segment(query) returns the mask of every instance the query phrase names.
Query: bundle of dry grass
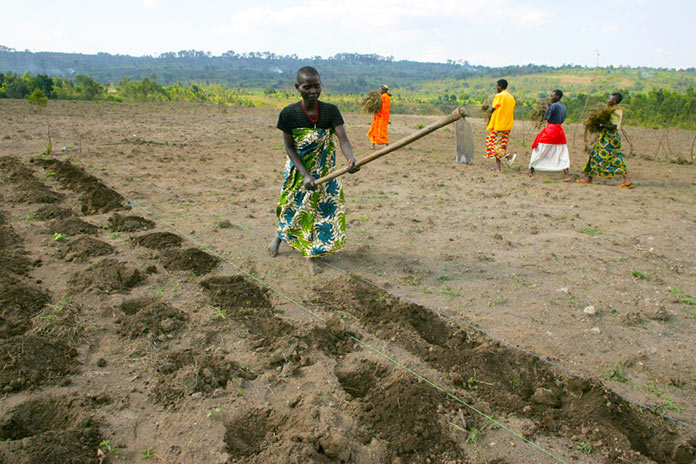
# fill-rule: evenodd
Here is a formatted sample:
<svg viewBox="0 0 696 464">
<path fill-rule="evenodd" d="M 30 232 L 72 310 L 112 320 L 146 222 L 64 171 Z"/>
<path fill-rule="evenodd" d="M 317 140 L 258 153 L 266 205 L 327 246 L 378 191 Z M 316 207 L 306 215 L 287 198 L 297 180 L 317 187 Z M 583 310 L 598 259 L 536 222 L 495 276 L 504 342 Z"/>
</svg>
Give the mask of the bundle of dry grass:
<svg viewBox="0 0 696 464">
<path fill-rule="evenodd" d="M 590 111 L 583 122 L 586 132 L 593 133 L 598 133 L 603 129 L 600 125 L 610 124 L 611 116 L 615 109 L 607 106 L 603 106 Z"/>
<path fill-rule="evenodd" d="M 550 98 L 546 98 L 541 100 L 533 110 L 530 116 L 531 121 L 538 127 L 542 127 L 546 124 L 546 120 L 545 115 L 547 110 L 552 102 Z"/>
<path fill-rule="evenodd" d="M 363 100 L 361 105 L 364 112 L 373 114 L 378 112 L 381 108 L 381 94 L 380 90 L 371 90 Z"/>
<path fill-rule="evenodd" d="M 483 113 L 483 118 L 488 121 L 490 121 L 491 116 L 493 112 L 493 110 L 490 104 L 484 104 L 480 106 Z"/>
</svg>

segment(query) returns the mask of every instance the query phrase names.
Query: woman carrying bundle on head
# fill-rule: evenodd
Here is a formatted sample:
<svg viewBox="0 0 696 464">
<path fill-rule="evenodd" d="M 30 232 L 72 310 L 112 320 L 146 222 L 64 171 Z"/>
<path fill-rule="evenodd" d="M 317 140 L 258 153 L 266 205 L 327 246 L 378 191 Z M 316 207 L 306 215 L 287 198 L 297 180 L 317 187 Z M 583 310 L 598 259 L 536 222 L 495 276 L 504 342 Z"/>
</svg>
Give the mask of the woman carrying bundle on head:
<svg viewBox="0 0 696 464">
<path fill-rule="evenodd" d="M 389 145 L 388 131 L 388 127 L 390 115 L 390 107 L 391 97 L 388 91 L 389 89 L 387 85 L 382 85 L 380 89 L 381 95 L 381 107 L 374 115 L 373 121 L 367 135 L 372 143 L 372 148 L 375 148 L 375 144 L 382 145 Z"/>
<path fill-rule="evenodd" d="M 566 106 L 560 101 L 563 95 L 562 90 L 556 89 L 551 92 L 550 99 L 550 104 L 544 114 L 544 118 L 547 122 L 546 127 L 539 132 L 532 144 L 532 152 L 529 167 L 529 175 L 533 176 L 535 170 L 544 171 L 563 171 L 564 175 L 563 181 L 567 182 L 571 180 L 569 171 L 570 165 L 569 153 L 565 133 L 562 126 L 566 118 Z"/>
<path fill-rule="evenodd" d="M 593 177 L 610 177 L 623 176 L 624 182 L 618 187 L 630 189 L 635 187 L 628 177 L 626 164 L 621 149 L 621 137 L 619 131 L 622 123 L 623 111 L 618 105 L 622 100 L 622 94 L 615 92 L 610 95 L 606 109 L 589 115 L 585 123 L 588 132 L 599 131 L 599 136 L 590 154 L 587 162 L 583 170 L 585 177 L 576 181 L 581 184 L 590 184 Z M 596 122 L 600 120 L 604 122 Z"/>
</svg>

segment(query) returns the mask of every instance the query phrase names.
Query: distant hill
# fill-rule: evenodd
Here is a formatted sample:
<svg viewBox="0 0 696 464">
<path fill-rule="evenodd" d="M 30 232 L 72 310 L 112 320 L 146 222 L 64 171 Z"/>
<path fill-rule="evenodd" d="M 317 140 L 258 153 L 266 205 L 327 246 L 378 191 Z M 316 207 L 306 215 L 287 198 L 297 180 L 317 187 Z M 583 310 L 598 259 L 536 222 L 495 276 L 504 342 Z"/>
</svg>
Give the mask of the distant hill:
<svg viewBox="0 0 696 464">
<path fill-rule="evenodd" d="M 458 106 L 467 106 L 471 114 L 480 114 L 480 106 L 490 102 L 495 92 L 495 80 L 506 78 L 517 101 L 516 118 L 530 118 L 541 99 L 547 97 L 552 89 L 563 89 L 569 121 L 582 121 L 589 110 L 603 104 L 611 91 L 623 93 L 627 124 L 696 129 L 696 68 L 683 70 L 621 67 L 590 68 L 570 65 L 556 67 L 533 65 L 500 67 L 496 68 L 472 65 L 467 62 L 427 63 L 397 60 L 377 55 L 341 53 L 329 58 L 300 58 L 294 55 L 280 56 L 267 52 L 237 54 L 231 50 L 216 57 L 207 52 L 191 50 L 140 57 L 102 53 L 94 55 L 64 53 L 17 51 L 0 46 L 0 98 L 24 98 L 38 89 L 51 99 L 107 99 L 113 101 L 192 101 L 239 106 L 271 106 L 279 108 L 298 98 L 293 87 L 296 69 L 308 65 L 316 67 L 321 73 L 325 100 L 339 104 L 344 111 L 359 111 L 361 100 L 367 91 L 388 83 L 393 97 L 392 112 L 431 114 L 447 112 Z"/>
<path fill-rule="evenodd" d="M 295 55 L 281 56 L 268 52 L 237 54 L 231 50 L 215 57 L 208 52 L 192 50 L 164 53 L 156 57 L 148 56 L 137 57 L 104 53 L 93 55 L 70 53 L 17 51 L 0 46 L 0 72 L 43 74 L 53 77 L 71 78 L 82 73 L 103 84 L 116 83 L 125 78 L 136 80 L 155 77 L 160 84 L 169 85 L 179 82 L 185 85 L 192 83 L 219 84 L 242 89 L 261 89 L 290 90 L 294 81 L 294 73 L 300 67 L 310 65 L 319 69 L 325 87 L 329 92 L 345 94 L 361 94 L 384 83 L 414 97 L 450 96 L 478 101 L 494 91 L 494 81 L 502 77 L 510 79 L 511 89 L 524 98 L 544 96 L 553 88 L 562 88 L 568 95 L 617 89 L 644 91 L 656 88 L 685 92 L 688 87 L 696 87 L 696 68 L 678 71 L 666 69 L 613 67 L 597 69 L 571 65 L 558 67 L 531 65 L 493 68 L 473 65 L 466 62 L 430 63 L 397 60 L 373 54 L 341 53 L 329 58 L 300 58 Z"/>
</svg>

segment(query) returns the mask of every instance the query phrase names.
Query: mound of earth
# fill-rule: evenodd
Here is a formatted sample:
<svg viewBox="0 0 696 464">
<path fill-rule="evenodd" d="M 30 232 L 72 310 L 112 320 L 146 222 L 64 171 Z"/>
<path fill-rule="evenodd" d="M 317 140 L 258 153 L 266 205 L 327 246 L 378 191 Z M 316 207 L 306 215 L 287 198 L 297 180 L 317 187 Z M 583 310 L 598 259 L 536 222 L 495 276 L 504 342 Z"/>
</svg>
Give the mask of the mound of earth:
<svg viewBox="0 0 696 464">
<path fill-rule="evenodd" d="M 0 462 L 7 464 L 103 464 L 97 456 L 97 450 L 102 440 L 100 432 L 97 427 L 80 428 L 46 432 L 41 434 L 20 440 L 3 442 L 0 448 Z"/>
<path fill-rule="evenodd" d="M 224 309 L 229 310 L 252 307 L 259 308 L 270 308 L 272 305 L 268 297 L 269 290 L 260 287 L 242 276 L 238 275 L 234 276 L 219 276 L 207 278 L 199 283 L 215 303 Z"/>
<path fill-rule="evenodd" d="M 112 254 L 114 250 L 112 246 L 106 243 L 91 237 L 78 237 L 78 238 L 64 242 L 58 251 L 57 256 L 61 259 L 67 261 L 84 262 L 90 258 Z"/>
<path fill-rule="evenodd" d="M 30 267 L 30 263 L 22 246 L 22 240 L 15 232 L 13 228 L 6 224 L 4 214 L 0 211 L 0 262 L 5 271 L 15 274 L 22 275 L 26 273 Z"/>
<path fill-rule="evenodd" d="M 64 397 L 57 397 L 50 395 L 46 395 L 28 400 L 12 408 L 0 421 L 0 441 L 9 440 L 18 440 L 48 432 L 87 425 L 88 421 L 80 411 L 80 408 L 75 407 L 70 400 Z"/>
<path fill-rule="evenodd" d="M 50 301 L 48 296 L 38 289 L 26 286 L 18 279 L 3 273 L 0 276 L 0 337 L 9 337 L 22 334 L 28 331 L 31 327 L 31 318 L 40 312 L 46 304 Z"/>
<path fill-rule="evenodd" d="M 29 204 L 46 203 L 56 203 L 62 201 L 64 197 L 62 194 L 53 191 L 43 183 L 35 178 L 32 171 L 17 159 L 13 157 L 6 156 L 0 158 L 0 171 L 5 174 L 4 178 L 5 182 L 12 184 L 11 195 L 9 199 L 12 203 L 25 203 Z"/>
<path fill-rule="evenodd" d="M 73 291 L 78 292 L 93 290 L 109 293 L 110 292 L 122 292 L 127 291 L 141 282 L 145 278 L 142 272 L 135 268 L 131 267 L 112 258 L 106 258 L 83 270 L 76 272 L 68 281 Z"/>
<path fill-rule="evenodd" d="M 167 335 L 175 333 L 185 327 L 188 320 L 187 314 L 175 308 L 164 302 L 146 298 L 126 301 L 121 305 L 121 309 L 125 314 L 116 321 L 120 324 L 118 331 L 119 334 L 132 338 L 150 335 L 157 337 L 163 335 Z"/>
<path fill-rule="evenodd" d="M 255 374 L 247 369 L 241 368 L 236 362 L 227 360 L 211 353 L 194 353 L 191 349 L 169 353 L 163 356 L 158 367 L 160 378 L 152 393 L 153 398 L 159 403 L 169 406 L 175 405 L 179 400 L 193 393 L 200 392 L 207 395 L 218 389 L 224 389 L 231 379 L 237 377 L 247 380 L 252 380 L 256 378 Z"/>
<path fill-rule="evenodd" d="M 219 258 L 213 256 L 197 248 L 190 248 L 183 250 L 174 250 L 163 252 L 164 262 L 164 267 L 168 270 L 190 271 L 198 275 L 206 274 L 213 270 L 220 262 Z"/>
<path fill-rule="evenodd" d="M 100 228 L 94 225 L 88 223 L 76 217 L 70 217 L 66 218 L 53 220 L 50 224 L 48 230 L 49 234 L 54 234 L 58 233 L 70 236 L 80 235 L 81 234 L 94 235 L 99 232 Z"/>
<path fill-rule="evenodd" d="M 178 235 L 168 232 L 156 232 L 154 233 L 148 234 L 136 237 L 132 239 L 137 245 L 152 249 L 158 250 L 170 248 L 176 248 L 180 247 L 184 240 Z"/>
<path fill-rule="evenodd" d="M 57 383 L 65 377 L 76 372 L 77 368 L 77 351 L 65 343 L 34 335 L 21 335 L 0 340 L 0 352 L 4 353 L 0 360 L 0 390 L 5 393 L 27 389 L 32 389 L 44 385 Z"/>
<path fill-rule="evenodd" d="M 155 228 L 155 223 L 152 221 L 142 217 L 133 215 L 129 216 L 125 216 L 115 213 L 108 219 L 108 227 L 112 230 L 118 232 L 129 232 L 149 230 Z"/>
<path fill-rule="evenodd" d="M 77 193 L 81 194 L 79 199 L 81 206 L 81 210 L 83 214 L 93 214 L 106 213 L 118 209 L 127 209 L 127 202 L 124 197 L 112 189 L 108 187 L 97 178 L 87 173 L 80 167 L 74 165 L 69 161 L 64 162 L 56 159 L 39 159 L 35 161 L 43 167 L 48 170 L 55 173 L 55 177 L 61 184 Z"/>
<path fill-rule="evenodd" d="M 39 208 L 33 215 L 33 219 L 45 221 L 45 220 L 58 219 L 62 219 L 70 217 L 74 215 L 72 211 L 68 209 L 55 205 L 46 205 Z"/>
</svg>

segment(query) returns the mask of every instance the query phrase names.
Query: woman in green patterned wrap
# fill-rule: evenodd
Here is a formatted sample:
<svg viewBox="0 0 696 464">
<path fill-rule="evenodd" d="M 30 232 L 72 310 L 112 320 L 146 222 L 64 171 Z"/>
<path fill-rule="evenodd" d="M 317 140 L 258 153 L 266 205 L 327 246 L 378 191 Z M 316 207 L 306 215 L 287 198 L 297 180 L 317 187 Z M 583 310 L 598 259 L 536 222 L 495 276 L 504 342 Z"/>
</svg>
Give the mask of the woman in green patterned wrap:
<svg viewBox="0 0 696 464">
<path fill-rule="evenodd" d="M 318 72 L 313 67 L 304 67 L 298 70 L 295 87 L 302 97 L 302 101 L 285 107 L 280 114 L 277 126 L 283 133 L 284 145 L 288 158 L 286 162 L 284 179 L 276 212 L 279 222 L 278 229 L 267 250 L 272 257 L 277 255 L 281 240 L 299 251 L 308 259 L 311 274 L 316 274 L 316 257 L 339 250 L 345 243 L 345 203 L 342 185 L 337 178 L 316 186 L 314 180 L 333 171 L 336 163 L 335 140 L 337 136 L 340 147 L 348 163 L 348 171 L 354 173 L 360 169 L 355 164 L 352 146 L 347 136 L 341 114 L 336 106 L 319 101 L 321 82 Z"/>
<path fill-rule="evenodd" d="M 624 182 L 618 187 L 629 189 L 635 188 L 628 176 L 626 164 L 621 149 L 621 136 L 619 132 L 621 126 L 623 111 L 618 106 L 622 99 L 622 94 L 615 92 L 610 95 L 608 102 L 608 107 L 613 108 L 610 123 L 604 124 L 600 124 L 601 132 L 595 145 L 583 170 L 584 178 L 578 179 L 578 183 L 587 185 L 591 183 L 593 177 L 610 177 L 623 176 Z"/>
</svg>

